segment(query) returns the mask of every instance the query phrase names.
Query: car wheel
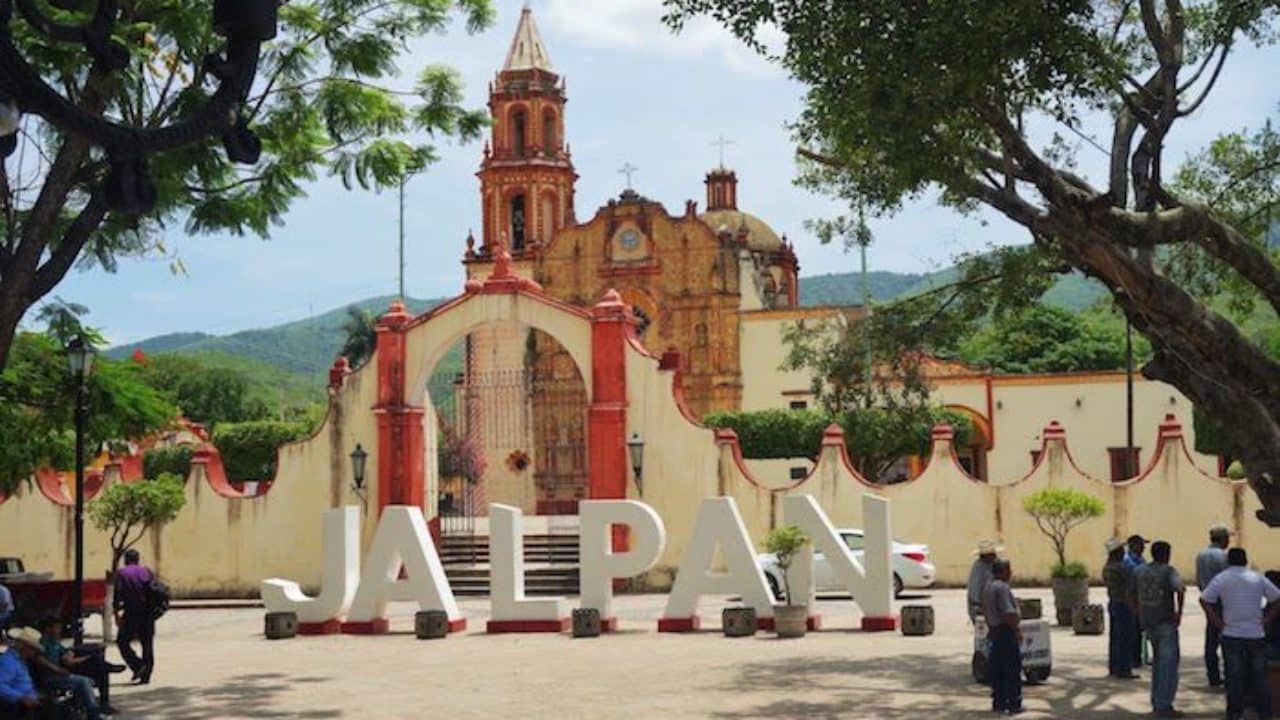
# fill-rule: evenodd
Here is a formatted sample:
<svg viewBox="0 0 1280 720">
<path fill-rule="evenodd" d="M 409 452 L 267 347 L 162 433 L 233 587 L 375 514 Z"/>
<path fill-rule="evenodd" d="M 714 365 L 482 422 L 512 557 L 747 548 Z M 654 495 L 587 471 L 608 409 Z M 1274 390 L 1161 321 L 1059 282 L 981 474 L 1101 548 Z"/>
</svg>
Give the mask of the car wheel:
<svg viewBox="0 0 1280 720">
<path fill-rule="evenodd" d="M 903 581 L 899 575 L 896 572 L 893 577 L 893 586 L 894 598 L 898 598 L 902 594 L 904 587 Z"/>
<path fill-rule="evenodd" d="M 777 602 L 782 602 L 783 598 L 781 589 L 777 580 L 773 575 L 766 573 L 767 580 L 773 599 Z"/>
</svg>

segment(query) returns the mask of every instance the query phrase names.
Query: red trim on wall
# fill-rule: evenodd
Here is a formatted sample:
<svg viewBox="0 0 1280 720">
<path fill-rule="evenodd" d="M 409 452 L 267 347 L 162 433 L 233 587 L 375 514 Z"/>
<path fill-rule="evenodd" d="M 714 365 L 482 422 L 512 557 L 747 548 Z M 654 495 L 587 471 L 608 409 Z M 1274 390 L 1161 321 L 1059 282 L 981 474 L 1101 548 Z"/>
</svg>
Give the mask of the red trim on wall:
<svg viewBox="0 0 1280 720">
<path fill-rule="evenodd" d="M 413 318 L 401 302 L 395 301 L 377 323 L 377 359 L 378 401 L 374 408 L 377 421 L 378 510 L 393 504 L 423 508 L 425 491 L 425 444 L 423 426 L 424 409 L 405 404 L 406 334 Z"/>
<path fill-rule="evenodd" d="M 571 627 L 571 618 L 566 617 L 553 620 L 519 620 L 503 621 L 491 620 L 486 623 L 486 632 L 491 634 L 512 633 L 560 633 L 568 631 Z"/>
<path fill-rule="evenodd" d="M 774 631 L 775 627 L 775 618 L 769 617 L 757 617 L 757 629 L 761 631 Z M 821 614 L 811 614 L 807 617 L 806 626 L 809 631 L 817 631 L 821 629 L 822 625 Z"/>
</svg>

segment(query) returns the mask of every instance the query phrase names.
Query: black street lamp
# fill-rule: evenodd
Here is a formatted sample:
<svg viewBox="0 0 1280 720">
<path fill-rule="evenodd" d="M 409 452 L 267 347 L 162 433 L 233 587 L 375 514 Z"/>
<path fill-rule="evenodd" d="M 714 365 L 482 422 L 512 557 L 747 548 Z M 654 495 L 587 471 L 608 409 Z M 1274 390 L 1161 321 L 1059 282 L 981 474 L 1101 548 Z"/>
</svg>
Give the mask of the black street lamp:
<svg viewBox="0 0 1280 720">
<path fill-rule="evenodd" d="M 85 463 L 84 440 L 87 411 L 87 379 L 92 367 L 94 352 L 92 348 L 80 335 L 68 342 L 66 350 L 69 369 L 75 384 L 75 506 L 74 510 L 75 566 L 72 606 L 74 613 L 73 633 L 76 645 L 83 645 L 84 534 L 84 473 Z"/>
<path fill-rule="evenodd" d="M 645 442 L 638 433 L 633 433 L 631 437 L 627 442 L 628 452 L 638 491 L 641 495 L 643 494 L 642 479 L 643 459 Z"/>
<path fill-rule="evenodd" d="M 202 69 L 220 85 L 204 105 L 161 127 L 130 126 L 87 111 L 49 84 L 18 50 L 10 24 L 17 13 L 31 31 L 48 38 L 48 44 L 65 43 L 83 44 L 98 69 L 109 72 L 124 70 L 129 64 L 129 50 L 111 37 L 114 26 L 122 19 L 119 0 L 94 0 L 92 16 L 83 26 L 68 25 L 54 21 L 32 0 L 0 0 L 0 159 L 15 151 L 21 113 L 38 115 L 63 134 L 79 135 L 103 150 L 109 166 L 103 180 L 103 197 L 109 211 L 131 214 L 149 213 L 157 201 L 157 189 L 148 169 L 148 156 L 200 143 L 207 137 L 220 135 L 229 159 L 237 163 L 256 164 L 262 144 L 249 128 L 242 110 L 257 71 L 262 43 L 276 36 L 278 0 L 213 0 L 213 30 L 228 39 L 224 50 L 204 57 Z"/>
<path fill-rule="evenodd" d="M 358 443 L 354 451 L 350 454 L 350 458 L 352 466 L 353 482 L 353 489 L 358 493 L 362 492 L 364 488 L 365 472 L 368 453 L 362 449 L 362 445 Z"/>
</svg>

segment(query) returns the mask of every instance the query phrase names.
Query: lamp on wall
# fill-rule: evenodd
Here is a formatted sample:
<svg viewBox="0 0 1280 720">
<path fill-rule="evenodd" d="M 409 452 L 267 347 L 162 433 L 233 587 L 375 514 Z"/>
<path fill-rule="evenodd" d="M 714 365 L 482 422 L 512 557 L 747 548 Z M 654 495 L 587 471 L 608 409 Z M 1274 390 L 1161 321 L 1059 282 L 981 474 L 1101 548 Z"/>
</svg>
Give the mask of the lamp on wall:
<svg viewBox="0 0 1280 720">
<path fill-rule="evenodd" d="M 350 455 L 353 477 L 353 488 L 358 494 L 363 491 L 364 485 L 366 465 L 368 454 L 363 450 L 362 445 L 358 443 L 355 449 Z"/>
<path fill-rule="evenodd" d="M 633 433 L 631 437 L 627 442 L 628 452 L 638 491 L 643 494 L 642 477 L 644 446 L 644 441 L 638 433 Z"/>
</svg>

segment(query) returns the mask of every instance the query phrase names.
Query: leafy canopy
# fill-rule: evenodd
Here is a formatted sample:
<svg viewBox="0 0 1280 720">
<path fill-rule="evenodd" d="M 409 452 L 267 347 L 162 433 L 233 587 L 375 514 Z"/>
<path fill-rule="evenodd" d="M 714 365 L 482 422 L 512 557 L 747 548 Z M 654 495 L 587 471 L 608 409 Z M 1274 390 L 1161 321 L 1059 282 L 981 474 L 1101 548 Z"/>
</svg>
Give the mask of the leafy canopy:
<svg viewBox="0 0 1280 720">
<path fill-rule="evenodd" d="M 1058 560 L 1058 567 L 1068 566 L 1065 555 L 1067 538 L 1071 530 L 1089 520 L 1105 514 L 1105 505 L 1101 499 L 1078 490 L 1061 488 L 1046 488 L 1023 498 L 1023 508 L 1035 521 L 1040 531 L 1050 539 Z"/>
<path fill-rule="evenodd" d="M 185 503 L 184 478 L 170 473 L 162 473 L 156 478 L 132 483 L 112 483 L 87 505 L 89 520 L 99 530 L 110 533 L 110 542 L 112 550 L 112 570 L 117 567 L 126 550 L 134 546 L 147 531 L 157 529 L 174 520 Z"/>
</svg>

